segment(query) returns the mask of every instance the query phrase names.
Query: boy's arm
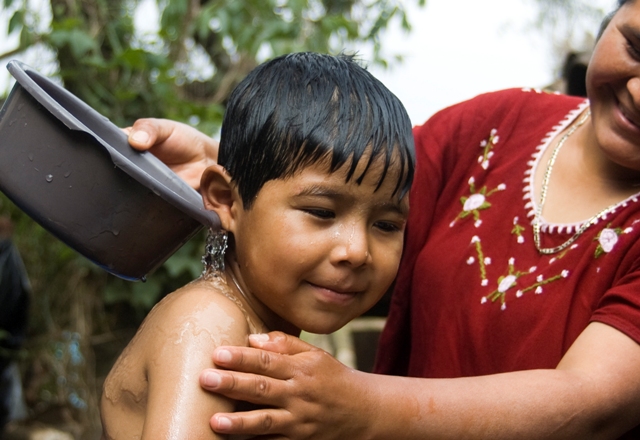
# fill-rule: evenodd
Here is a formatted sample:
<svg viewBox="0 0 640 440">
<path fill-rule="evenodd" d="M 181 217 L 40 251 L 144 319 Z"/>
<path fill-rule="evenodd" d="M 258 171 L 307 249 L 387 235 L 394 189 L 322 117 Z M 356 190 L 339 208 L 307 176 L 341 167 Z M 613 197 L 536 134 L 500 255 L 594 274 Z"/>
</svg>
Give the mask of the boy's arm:
<svg viewBox="0 0 640 440">
<path fill-rule="evenodd" d="M 146 326 L 145 332 L 151 336 L 150 343 L 145 346 L 148 384 L 148 401 L 142 437 L 143 440 L 170 439 L 219 439 L 224 438 L 212 432 L 208 422 L 212 412 L 232 412 L 235 406 L 233 401 L 225 397 L 205 392 L 199 387 L 198 376 L 203 368 L 211 367 L 210 353 L 216 347 L 223 344 L 246 346 L 249 329 L 243 314 L 231 301 L 216 292 L 196 287 L 162 302 L 160 310 L 154 311 L 153 319 Z"/>
</svg>

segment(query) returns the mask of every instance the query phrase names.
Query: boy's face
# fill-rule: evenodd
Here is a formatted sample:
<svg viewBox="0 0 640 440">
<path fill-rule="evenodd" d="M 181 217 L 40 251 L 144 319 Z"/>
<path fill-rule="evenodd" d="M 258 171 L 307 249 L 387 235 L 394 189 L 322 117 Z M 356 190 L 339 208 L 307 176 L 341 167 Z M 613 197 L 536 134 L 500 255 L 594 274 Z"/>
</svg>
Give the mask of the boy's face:
<svg viewBox="0 0 640 440">
<path fill-rule="evenodd" d="M 238 209 L 232 228 L 235 239 L 235 254 L 242 273 L 242 278 L 257 312 L 265 322 L 273 322 L 274 314 L 297 328 L 314 333 L 328 333 L 336 330 L 374 305 L 386 291 L 395 277 L 403 249 L 403 236 L 408 210 L 408 196 L 400 200 L 392 194 L 399 175 L 391 169 L 381 187 L 375 192 L 382 165 L 375 161 L 360 185 L 353 179 L 345 184 L 346 166 L 329 175 L 327 163 L 320 163 L 304 168 L 290 178 L 269 181 L 263 186 L 250 210 Z M 368 161 L 363 157 L 354 176 L 358 177 Z"/>
</svg>

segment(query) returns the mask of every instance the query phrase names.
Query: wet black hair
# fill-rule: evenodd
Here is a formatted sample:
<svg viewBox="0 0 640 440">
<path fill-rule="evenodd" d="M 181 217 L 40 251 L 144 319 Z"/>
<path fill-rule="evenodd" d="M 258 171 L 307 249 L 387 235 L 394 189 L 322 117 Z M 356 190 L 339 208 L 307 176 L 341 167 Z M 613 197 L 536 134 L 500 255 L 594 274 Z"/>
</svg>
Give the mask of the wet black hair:
<svg viewBox="0 0 640 440">
<path fill-rule="evenodd" d="M 379 81 L 375 78 L 351 56 L 345 54 L 334 56 L 308 52 L 280 56 L 258 66 L 236 87 L 230 96 L 222 126 L 218 162 L 229 172 L 238 188 L 245 209 L 250 209 L 259 191 L 267 181 L 290 177 L 297 171 L 316 162 L 330 158 L 330 172 L 334 172 L 349 161 L 349 169 L 346 180 L 360 183 L 373 161 L 379 158 L 384 159 L 384 166 L 378 184 L 379 188 L 391 166 L 398 166 L 399 172 L 394 195 L 402 198 L 409 190 L 413 179 L 415 160 L 414 146 L 410 120 L 402 103 Z M 368 163 L 362 173 L 355 175 L 356 166 L 364 156 Z"/>
</svg>

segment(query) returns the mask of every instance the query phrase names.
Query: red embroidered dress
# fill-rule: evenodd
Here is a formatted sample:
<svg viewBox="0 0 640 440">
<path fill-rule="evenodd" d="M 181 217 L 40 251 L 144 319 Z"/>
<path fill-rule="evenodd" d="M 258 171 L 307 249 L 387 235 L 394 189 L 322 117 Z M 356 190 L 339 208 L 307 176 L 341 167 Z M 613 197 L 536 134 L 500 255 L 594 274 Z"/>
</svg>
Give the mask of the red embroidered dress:
<svg viewBox="0 0 640 440">
<path fill-rule="evenodd" d="M 389 323 L 382 335 L 376 372 L 417 377 L 444 378 L 481 375 L 536 368 L 554 368 L 577 337 L 592 320 L 606 323 L 640 342 L 640 205 L 636 196 L 623 201 L 596 224 L 590 227 L 567 249 L 552 255 L 540 255 L 533 242 L 532 219 L 537 202 L 532 195 L 532 177 L 541 155 L 556 135 L 571 123 L 587 105 L 585 100 L 532 90 L 513 89 L 484 95 L 444 110 L 434 116 L 424 125 L 414 129 L 418 169 L 410 198 L 411 208 L 405 252 L 392 302 Z M 545 223 L 542 229 L 542 247 L 554 247 L 566 242 L 581 224 L 562 225 Z"/>
</svg>

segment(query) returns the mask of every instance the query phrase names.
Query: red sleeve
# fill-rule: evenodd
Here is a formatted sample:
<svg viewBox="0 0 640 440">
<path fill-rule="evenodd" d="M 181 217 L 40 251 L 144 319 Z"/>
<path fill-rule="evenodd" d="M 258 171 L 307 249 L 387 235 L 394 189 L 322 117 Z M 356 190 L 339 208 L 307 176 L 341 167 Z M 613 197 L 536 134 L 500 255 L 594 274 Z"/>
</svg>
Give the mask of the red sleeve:
<svg viewBox="0 0 640 440">
<path fill-rule="evenodd" d="M 628 251 L 627 256 L 619 265 L 614 283 L 605 293 L 600 300 L 597 308 L 591 317 L 591 321 L 601 322 L 611 326 L 624 333 L 640 344 L 640 242 L 636 241 Z"/>
</svg>

